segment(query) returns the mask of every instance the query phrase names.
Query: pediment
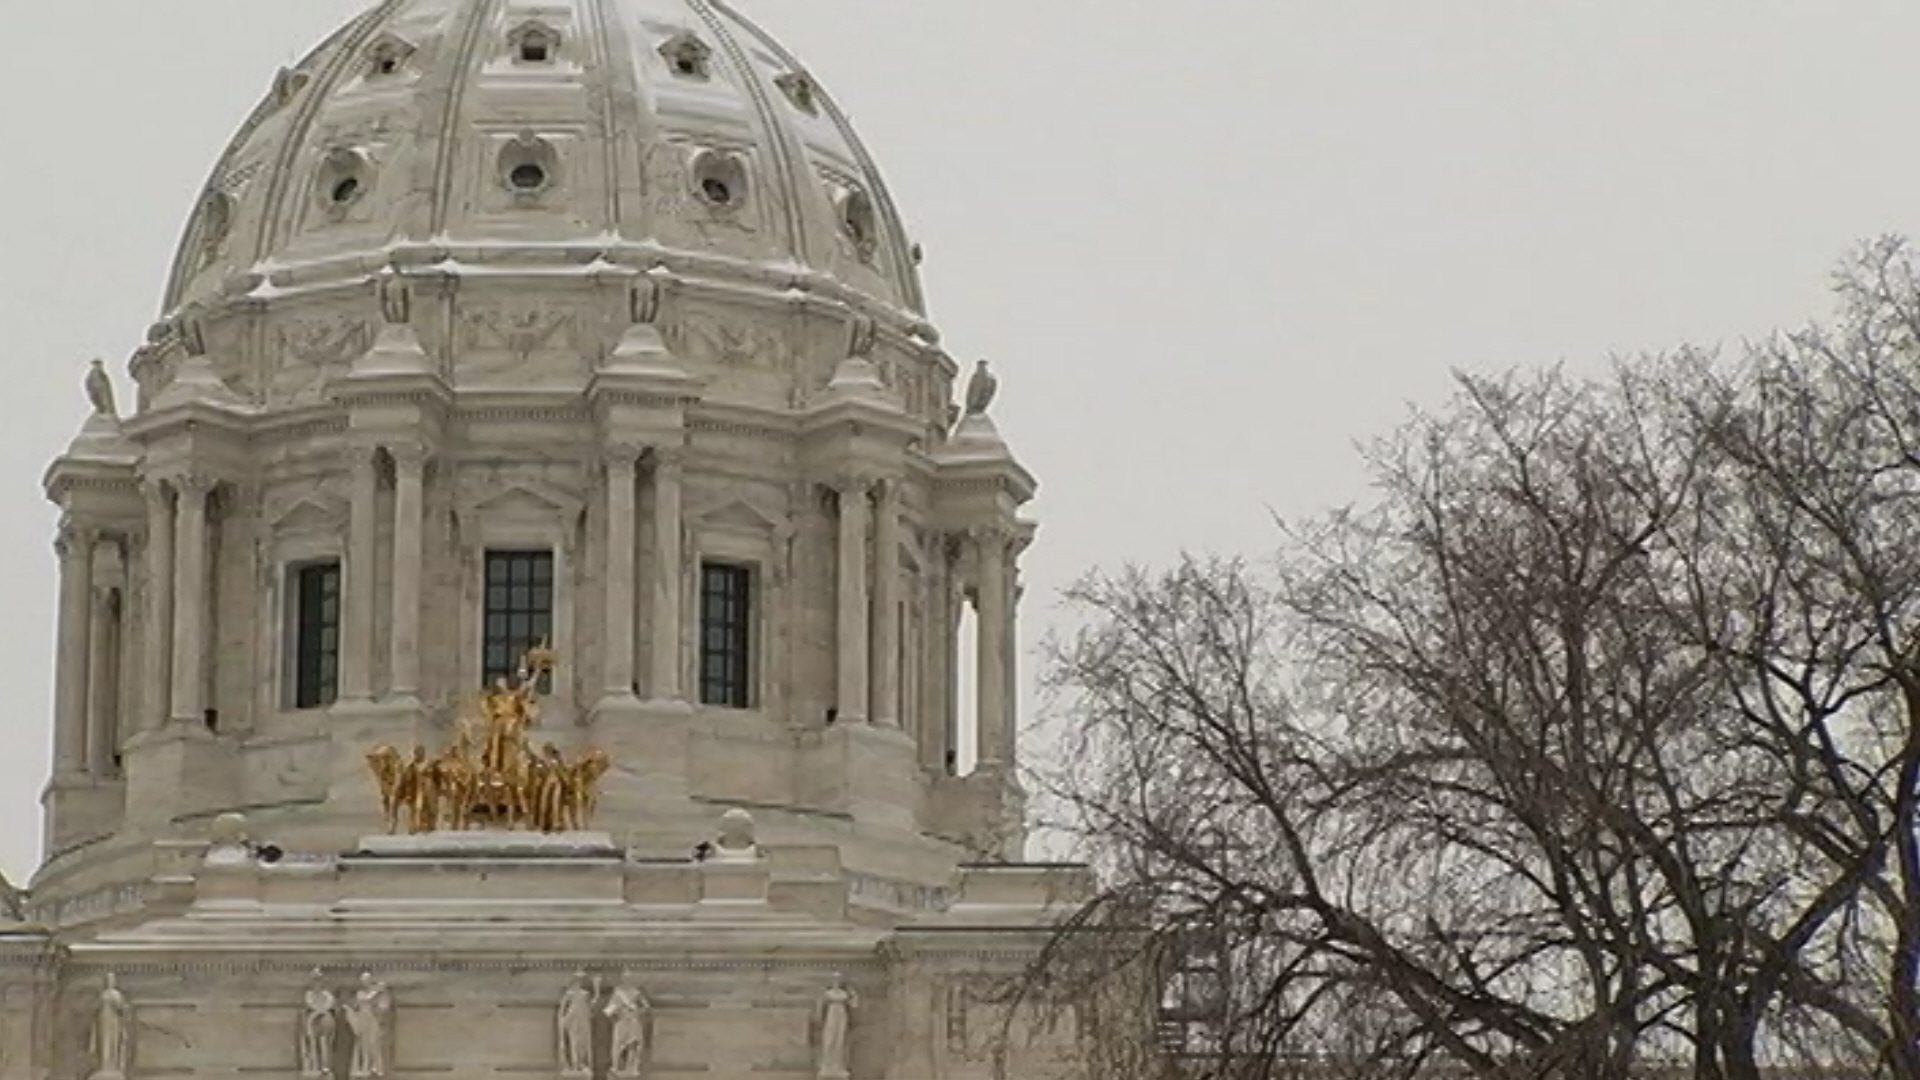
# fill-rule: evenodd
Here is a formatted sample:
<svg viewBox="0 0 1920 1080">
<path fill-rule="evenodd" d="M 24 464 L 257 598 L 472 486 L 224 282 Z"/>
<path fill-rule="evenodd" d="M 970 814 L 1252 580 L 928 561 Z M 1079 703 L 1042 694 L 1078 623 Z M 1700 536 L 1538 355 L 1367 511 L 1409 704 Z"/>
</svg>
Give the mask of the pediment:
<svg viewBox="0 0 1920 1080">
<path fill-rule="evenodd" d="M 271 518 L 271 525 L 275 531 L 283 533 L 306 532 L 324 532 L 336 530 L 345 522 L 347 508 L 342 501 L 318 496 L 305 496 L 291 502 Z"/>
<path fill-rule="evenodd" d="M 576 514 L 582 509 L 579 500 L 549 485 L 523 481 L 503 486 L 468 502 L 466 511 L 492 519 L 526 521 L 547 521 Z"/>
<path fill-rule="evenodd" d="M 788 523 L 783 516 L 771 513 L 745 499 L 731 498 L 716 503 L 696 513 L 693 519 L 702 527 L 759 535 L 780 534 Z"/>
</svg>

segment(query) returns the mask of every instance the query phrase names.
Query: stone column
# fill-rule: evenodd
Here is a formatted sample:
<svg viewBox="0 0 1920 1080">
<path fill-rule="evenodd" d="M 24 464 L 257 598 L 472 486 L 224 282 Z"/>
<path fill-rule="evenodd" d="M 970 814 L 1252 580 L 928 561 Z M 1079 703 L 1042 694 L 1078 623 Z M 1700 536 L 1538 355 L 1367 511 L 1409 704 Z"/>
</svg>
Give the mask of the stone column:
<svg viewBox="0 0 1920 1080">
<path fill-rule="evenodd" d="M 341 699 L 364 702 L 373 697 L 374 630 L 376 617 L 376 581 L 378 490 L 377 451 L 371 447 L 356 447 L 350 451 L 352 467 L 348 548 L 345 566 L 345 587 L 341 649 Z"/>
<path fill-rule="evenodd" d="M 604 648 L 604 698 L 624 700 L 634 696 L 635 546 L 637 451 L 626 446 L 609 448 L 605 461 L 607 483 L 604 594 L 605 609 Z"/>
<path fill-rule="evenodd" d="M 651 697 L 662 702 L 683 700 L 680 664 L 682 563 L 682 482 L 681 463 L 678 451 L 654 450 L 654 554 L 651 635 Z"/>
<path fill-rule="evenodd" d="M 144 649 L 141 679 L 142 728 L 153 729 L 162 726 L 170 715 L 171 634 L 173 619 L 174 529 L 174 508 L 172 495 L 164 481 L 151 480 L 141 485 L 147 508 L 146 573 L 146 602 L 143 614 Z"/>
<path fill-rule="evenodd" d="M 109 589 L 95 593 L 89 605 L 91 621 L 88 650 L 89 694 L 87 713 L 87 769 L 97 778 L 110 778 L 115 774 L 114 758 L 119 750 L 119 681 L 124 589 Z M 117 545 L 109 543 L 107 550 L 117 551 Z"/>
<path fill-rule="evenodd" d="M 869 482 L 863 478 L 845 478 L 838 485 L 839 528 L 838 545 L 837 642 L 837 715 L 839 722 L 864 722 L 868 716 L 868 614 L 868 581 L 867 538 L 870 513 L 868 503 Z"/>
<path fill-rule="evenodd" d="M 900 588 L 900 505 L 898 481 L 889 480 L 880 485 L 874 531 L 873 584 L 873 670 L 871 716 L 875 724 L 896 728 L 900 723 L 901 654 L 899 606 Z"/>
<path fill-rule="evenodd" d="M 1008 575 L 1006 566 L 1007 538 L 1001 530 L 989 528 L 977 531 L 974 536 L 978 566 L 976 606 L 977 622 L 977 752 L 979 764 L 1011 767 L 1011 718 L 1007 690 Z"/>
<path fill-rule="evenodd" d="M 424 449 L 417 447 L 390 448 L 395 468 L 394 516 L 392 566 L 389 693 L 404 702 L 418 697 L 420 668 L 419 645 L 420 633 L 424 515 L 423 498 Z"/>
<path fill-rule="evenodd" d="M 201 723 L 205 718 L 206 633 L 209 609 L 208 580 L 208 504 L 216 483 L 208 477 L 188 474 L 176 482 L 178 497 L 175 525 L 175 576 L 173 614 L 172 718 L 179 723 Z"/>
<path fill-rule="evenodd" d="M 87 710 L 89 691 L 89 662 L 93 556 L 96 534 L 90 529 L 66 525 L 56 541 L 60 572 L 56 672 L 55 777 L 75 776 L 85 771 Z"/>
</svg>

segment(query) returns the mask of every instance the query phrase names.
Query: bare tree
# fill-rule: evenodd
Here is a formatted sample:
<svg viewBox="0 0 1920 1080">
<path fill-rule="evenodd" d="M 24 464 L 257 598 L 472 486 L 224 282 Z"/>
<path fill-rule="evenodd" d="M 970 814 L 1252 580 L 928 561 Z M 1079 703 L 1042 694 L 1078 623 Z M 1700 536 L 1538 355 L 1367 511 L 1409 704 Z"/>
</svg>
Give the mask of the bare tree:
<svg viewBox="0 0 1920 1080">
<path fill-rule="evenodd" d="M 1920 628 L 1920 299 L 1903 247 L 1873 246 L 1841 278 L 1842 317 L 1832 326 L 1759 344 L 1731 364 L 1693 353 L 1617 367 L 1609 377 L 1465 378 L 1451 407 L 1412 421 L 1371 452 L 1377 503 L 1292 529 L 1274 566 L 1190 558 L 1168 572 L 1091 576 L 1069 594 L 1085 626 L 1054 649 L 1049 676 L 1074 768 L 1042 781 L 1093 855 L 1106 887 L 1072 930 L 1123 927 L 1149 944 L 1138 951 L 1094 949 L 1169 978 L 1168 1025 L 1207 1019 L 1208 1034 L 1182 1037 L 1188 1071 L 1275 1078 L 1302 1064 L 1382 1075 L 1616 1077 L 1659 1065 L 1713 1080 L 1756 1080 L 1768 1066 L 1869 1067 L 1918 1078 L 1920 931 Z"/>
</svg>

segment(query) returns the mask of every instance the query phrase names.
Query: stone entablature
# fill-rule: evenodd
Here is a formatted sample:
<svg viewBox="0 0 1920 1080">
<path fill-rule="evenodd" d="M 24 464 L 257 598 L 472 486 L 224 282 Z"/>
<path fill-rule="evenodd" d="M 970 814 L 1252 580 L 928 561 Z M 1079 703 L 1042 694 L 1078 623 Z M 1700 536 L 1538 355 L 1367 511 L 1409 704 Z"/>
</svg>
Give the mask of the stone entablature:
<svg viewBox="0 0 1920 1080">
<path fill-rule="evenodd" d="M 60 951 L 33 929 L 0 930 L 0 1037 L 0 1080 L 85 1080 L 99 1063 L 94 1037 L 108 977 L 124 1000 L 128 1077 L 277 1072 L 292 1076 L 317 1059 L 348 1080 L 355 1058 L 349 1014 L 361 998 L 385 1041 L 382 1076 L 443 1070 L 617 1076 L 615 991 L 630 986 L 646 1004 L 641 1076 L 739 1071 L 794 1079 L 992 1076 L 984 1041 L 999 1027 L 993 988 L 1029 962 L 1051 924 L 1087 894 L 1085 871 L 1074 867 L 965 867 L 948 883 L 945 906 L 882 928 L 845 919 L 846 878 L 814 853 L 756 843 L 750 818 L 744 836 L 703 861 L 642 858 L 603 833 L 373 835 L 341 854 L 262 861 L 258 848 L 232 827 L 188 857 L 177 911 L 103 931 Z M 1013 1047 L 1013 1075 L 1057 1075 L 1075 1025 L 1068 1021 L 1049 1040 Z M 565 1004 L 577 1009 L 585 996 L 595 1003 L 581 1074 L 559 1027 Z M 331 1018 L 328 1052 L 315 1059 L 307 1025 L 317 1007 Z M 834 1025 L 845 1038 L 844 1055 L 834 1050 Z"/>
</svg>

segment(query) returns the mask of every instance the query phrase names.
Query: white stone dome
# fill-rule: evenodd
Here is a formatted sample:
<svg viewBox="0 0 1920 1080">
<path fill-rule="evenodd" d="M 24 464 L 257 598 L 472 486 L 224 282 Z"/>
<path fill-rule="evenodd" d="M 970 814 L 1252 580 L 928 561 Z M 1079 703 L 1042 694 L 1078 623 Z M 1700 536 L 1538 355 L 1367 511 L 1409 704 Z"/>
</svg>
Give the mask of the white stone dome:
<svg viewBox="0 0 1920 1080">
<path fill-rule="evenodd" d="M 520 266 L 584 264 L 611 247 L 625 247 L 623 262 L 655 262 L 677 271 L 801 290 L 863 306 L 872 301 L 910 321 L 923 309 L 913 250 L 878 171 L 838 107 L 792 54 L 720 0 L 381 0 L 280 76 L 219 161 L 185 230 L 165 297 L 166 310 L 359 276 L 388 262 Z"/>
</svg>

